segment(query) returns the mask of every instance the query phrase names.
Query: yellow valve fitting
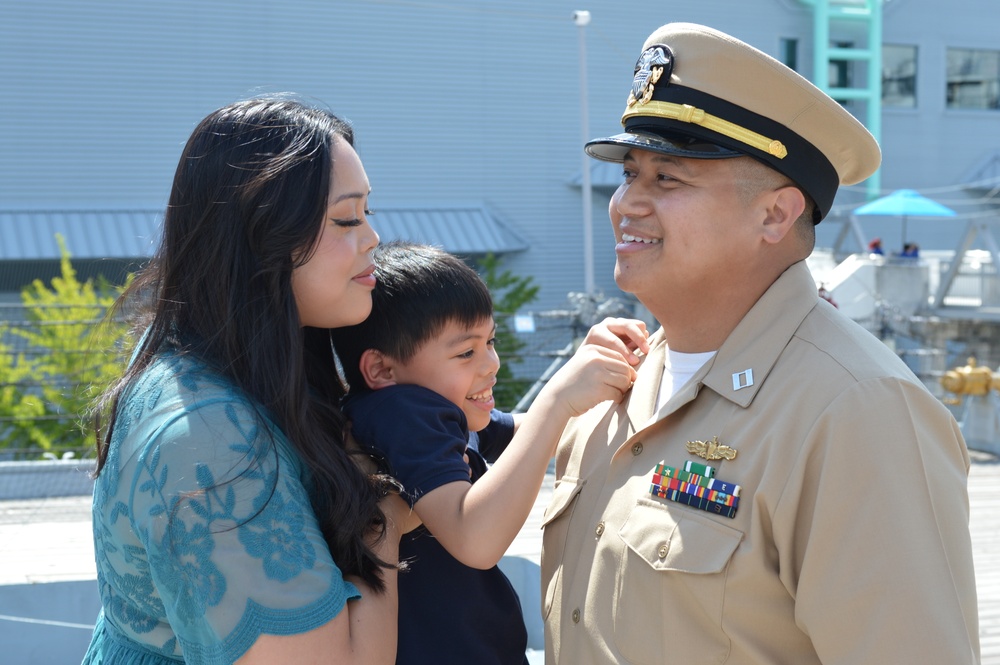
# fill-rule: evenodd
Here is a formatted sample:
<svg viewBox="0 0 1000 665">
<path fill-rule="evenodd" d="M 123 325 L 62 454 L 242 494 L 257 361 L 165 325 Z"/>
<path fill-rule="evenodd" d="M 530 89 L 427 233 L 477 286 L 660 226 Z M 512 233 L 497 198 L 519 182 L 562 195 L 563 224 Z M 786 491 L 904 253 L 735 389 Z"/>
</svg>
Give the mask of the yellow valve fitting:
<svg viewBox="0 0 1000 665">
<path fill-rule="evenodd" d="M 979 367 L 974 357 L 970 357 L 966 366 L 949 370 L 940 378 L 940 384 L 946 391 L 961 395 L 986 395 L 991 388 L 1000 390 L 1000 376 L 995 375 L 988 367 Z"/>
</svg>

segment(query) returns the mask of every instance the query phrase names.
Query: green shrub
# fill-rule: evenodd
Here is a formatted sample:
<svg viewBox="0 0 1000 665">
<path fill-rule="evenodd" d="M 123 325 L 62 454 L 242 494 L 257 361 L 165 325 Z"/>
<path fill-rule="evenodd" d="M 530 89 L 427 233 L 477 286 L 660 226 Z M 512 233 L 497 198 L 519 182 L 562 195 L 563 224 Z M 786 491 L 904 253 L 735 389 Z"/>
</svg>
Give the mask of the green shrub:
<svg viewBox="0 0 1000 665">
<path fill-rule="evenodd" d="M 494 388 L 494 396 L 497 408 L 507 411 L 512 410 L 522 396 L 532 384 L 531 380 L 514 378 L 511 366 L 523 359 L 521 351 L 527 344 L 514 333 L 513 317 L 523 306 L 537 299 L 539 287 L 534 285 L 531 277 L 516 276 L 510 270 L 500 270 L 498 258 L 491 254 L 478 262 L 479 269 L 493 296 L 497 330 L 496 339 L 496 349 L 501 361 L 500 369 L 497 374 L 498 383 Z"/>
<path fill-rule="evenodd" d="M 93 280 L 78 281 L 62 236 L 57 236 L 61 254 L 61 275 L 52 279 L 49 286 L 38 278 L 22 290 L 21 297 L 25 315 L 22 322 L 0 322 L 0 448 L 27 452 L 28 458 L 46 452 L 60 454 L 67 450 L 85 450 L 90 447 L 89 424 L 84 422 L 93 399 L 122 373 L 121 347 L 126 333 L 125 323 L 102 323 L 119 290 L 102 280 L 96 285 Z"/>
</svg>

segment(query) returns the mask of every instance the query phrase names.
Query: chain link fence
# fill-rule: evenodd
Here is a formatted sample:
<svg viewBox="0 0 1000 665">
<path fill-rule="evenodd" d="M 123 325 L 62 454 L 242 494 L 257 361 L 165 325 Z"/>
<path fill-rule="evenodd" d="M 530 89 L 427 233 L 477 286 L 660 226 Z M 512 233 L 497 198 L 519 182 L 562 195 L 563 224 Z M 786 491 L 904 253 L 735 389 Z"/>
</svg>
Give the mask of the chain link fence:
<svg viewBox="0 0 1000 665">
<path fill-rule="evenodd" d="M 121 375 L 124 363 L 125 323 L 105 320 L 110 299 L 97 304 L 38 303 L 26 304 L 0 304 L 0 499 L 65 496 L 89 492 L 95 449 L 90 410 L 96 397 Z M 513 324 L 513 314 L 497 313 L 498 328 L 517 340 L 509 353 L 501 352 L 501 360 L 511 371 L 502 382 L 509 382 L 508 404 L 497 404 L 508 410 L 524 410 L 547 379 L 572 353 L 573 344 L 595 322 L 606 316 L 629 315 L 628 307 L 616 301 L 603 301 L 571 293 L 566 308 L 530 314 L 530 328 Z"/>
<path fill-rule="evenodd" d="M 107 304 L 36 303 L 28 305 L 0 305 L 0 462 L 11 461 L 79 459 L 92 455 L 93 437 L 88 414 L 92 401 L 120 373 L 123 324 L 105 321 Z"/>
</svg>

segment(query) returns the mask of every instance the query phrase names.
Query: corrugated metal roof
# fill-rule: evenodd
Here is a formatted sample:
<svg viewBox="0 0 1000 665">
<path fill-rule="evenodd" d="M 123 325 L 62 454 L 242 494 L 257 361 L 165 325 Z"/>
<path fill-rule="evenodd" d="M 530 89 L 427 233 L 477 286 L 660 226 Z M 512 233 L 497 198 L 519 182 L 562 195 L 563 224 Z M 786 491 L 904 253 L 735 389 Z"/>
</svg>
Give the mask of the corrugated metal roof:
<svg viewBox="0 0 1000 665">
<path fill-rule="evenodd" d="M 529 245 L 525 239 L 504 224 L 485 207 L 467 207 L 409 208 L 378 208 L 370 220 L 382 240 L 400 239 L 436 245 L 454 254 L 469 255 L 492 253 L 499 254 L 526 250 Z"/>
<path fill-rule="evenodd" d="M 0 260 L 24 260 L 57 259 L 61 256 L 55 234 L 62 234 L 72 258 L 142 258 L 151 256 L 159 235 L 161 213 L 153 211 L 0 211 Z M 402 239 L 436 245 L 452 253 L 469 255 L 523 251 L 529 247 L 525 239 L 506 226 L 483 206 L 463 207 L 411 208 L 379 209 L 371 220 L 382 240 Z"/>
<path fill-rule="evenodd" d="M 0 211 L 0 260 L 32 260 L 61 258 L 55 234 L 62 234 L 71 256 L 77 258 L 140 258 L 152 255 L 159 232 L 161 213 L 152 211 L 96 211 Z"/>
</svg>

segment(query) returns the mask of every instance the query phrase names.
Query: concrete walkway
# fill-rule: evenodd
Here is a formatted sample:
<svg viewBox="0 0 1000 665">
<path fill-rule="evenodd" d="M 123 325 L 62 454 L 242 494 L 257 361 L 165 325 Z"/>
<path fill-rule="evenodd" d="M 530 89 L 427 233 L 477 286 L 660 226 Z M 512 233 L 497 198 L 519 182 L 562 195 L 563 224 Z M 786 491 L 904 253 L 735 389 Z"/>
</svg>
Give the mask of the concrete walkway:
<svg viewBox="0 0 1000 665">
<path fill-rule="evenodd" d="M 9 636 L 13 635 L 22 640 L 35 640 L 39 626 L 66 623 L 65 628 L 85 643 L 89 637 L 84 626 L 76 625 L 85 620 L 58 616 L 53 604 L 42 603 L 29 614 L 25 602 L 16 598 L 32 585 L 48 583 L 92 582 L 96 577 L 90 519 L 90 497 L 76 497 L 0 501 L 0 637 L 8 656 L 13 645 Z M 978 586 L 983 665 L 1000 665 L 1000 460 L 990 455 L 974 453 L 969 485 L 972 535 Z M 541 548 L 541 518 L 551 494 L 553 478 L 550 474 L 546 479 L 531 516 L 507 553 L 538 562 Z M 85 612 L 97 606 L 96 584 L 58 584 L 78 595 L 81 588 L 93 597 L 84 599 Z M 6 661 L 15 665 L 42 660 Z M 16 621 L 21 615 L 35 623 Z M 80 662 L 79 655 L 64 662 Z"/>
<path fill-rule="evenodd" d="M 1000 665 L 1000 459 L 987 455 L 975 455 L 970 474 L 969 491 L 971 508 L 970 527 L 972 535 L 973 553 L 976 571 L 980 621 L 981 652 L 983 665 Z"/>
</svg>

